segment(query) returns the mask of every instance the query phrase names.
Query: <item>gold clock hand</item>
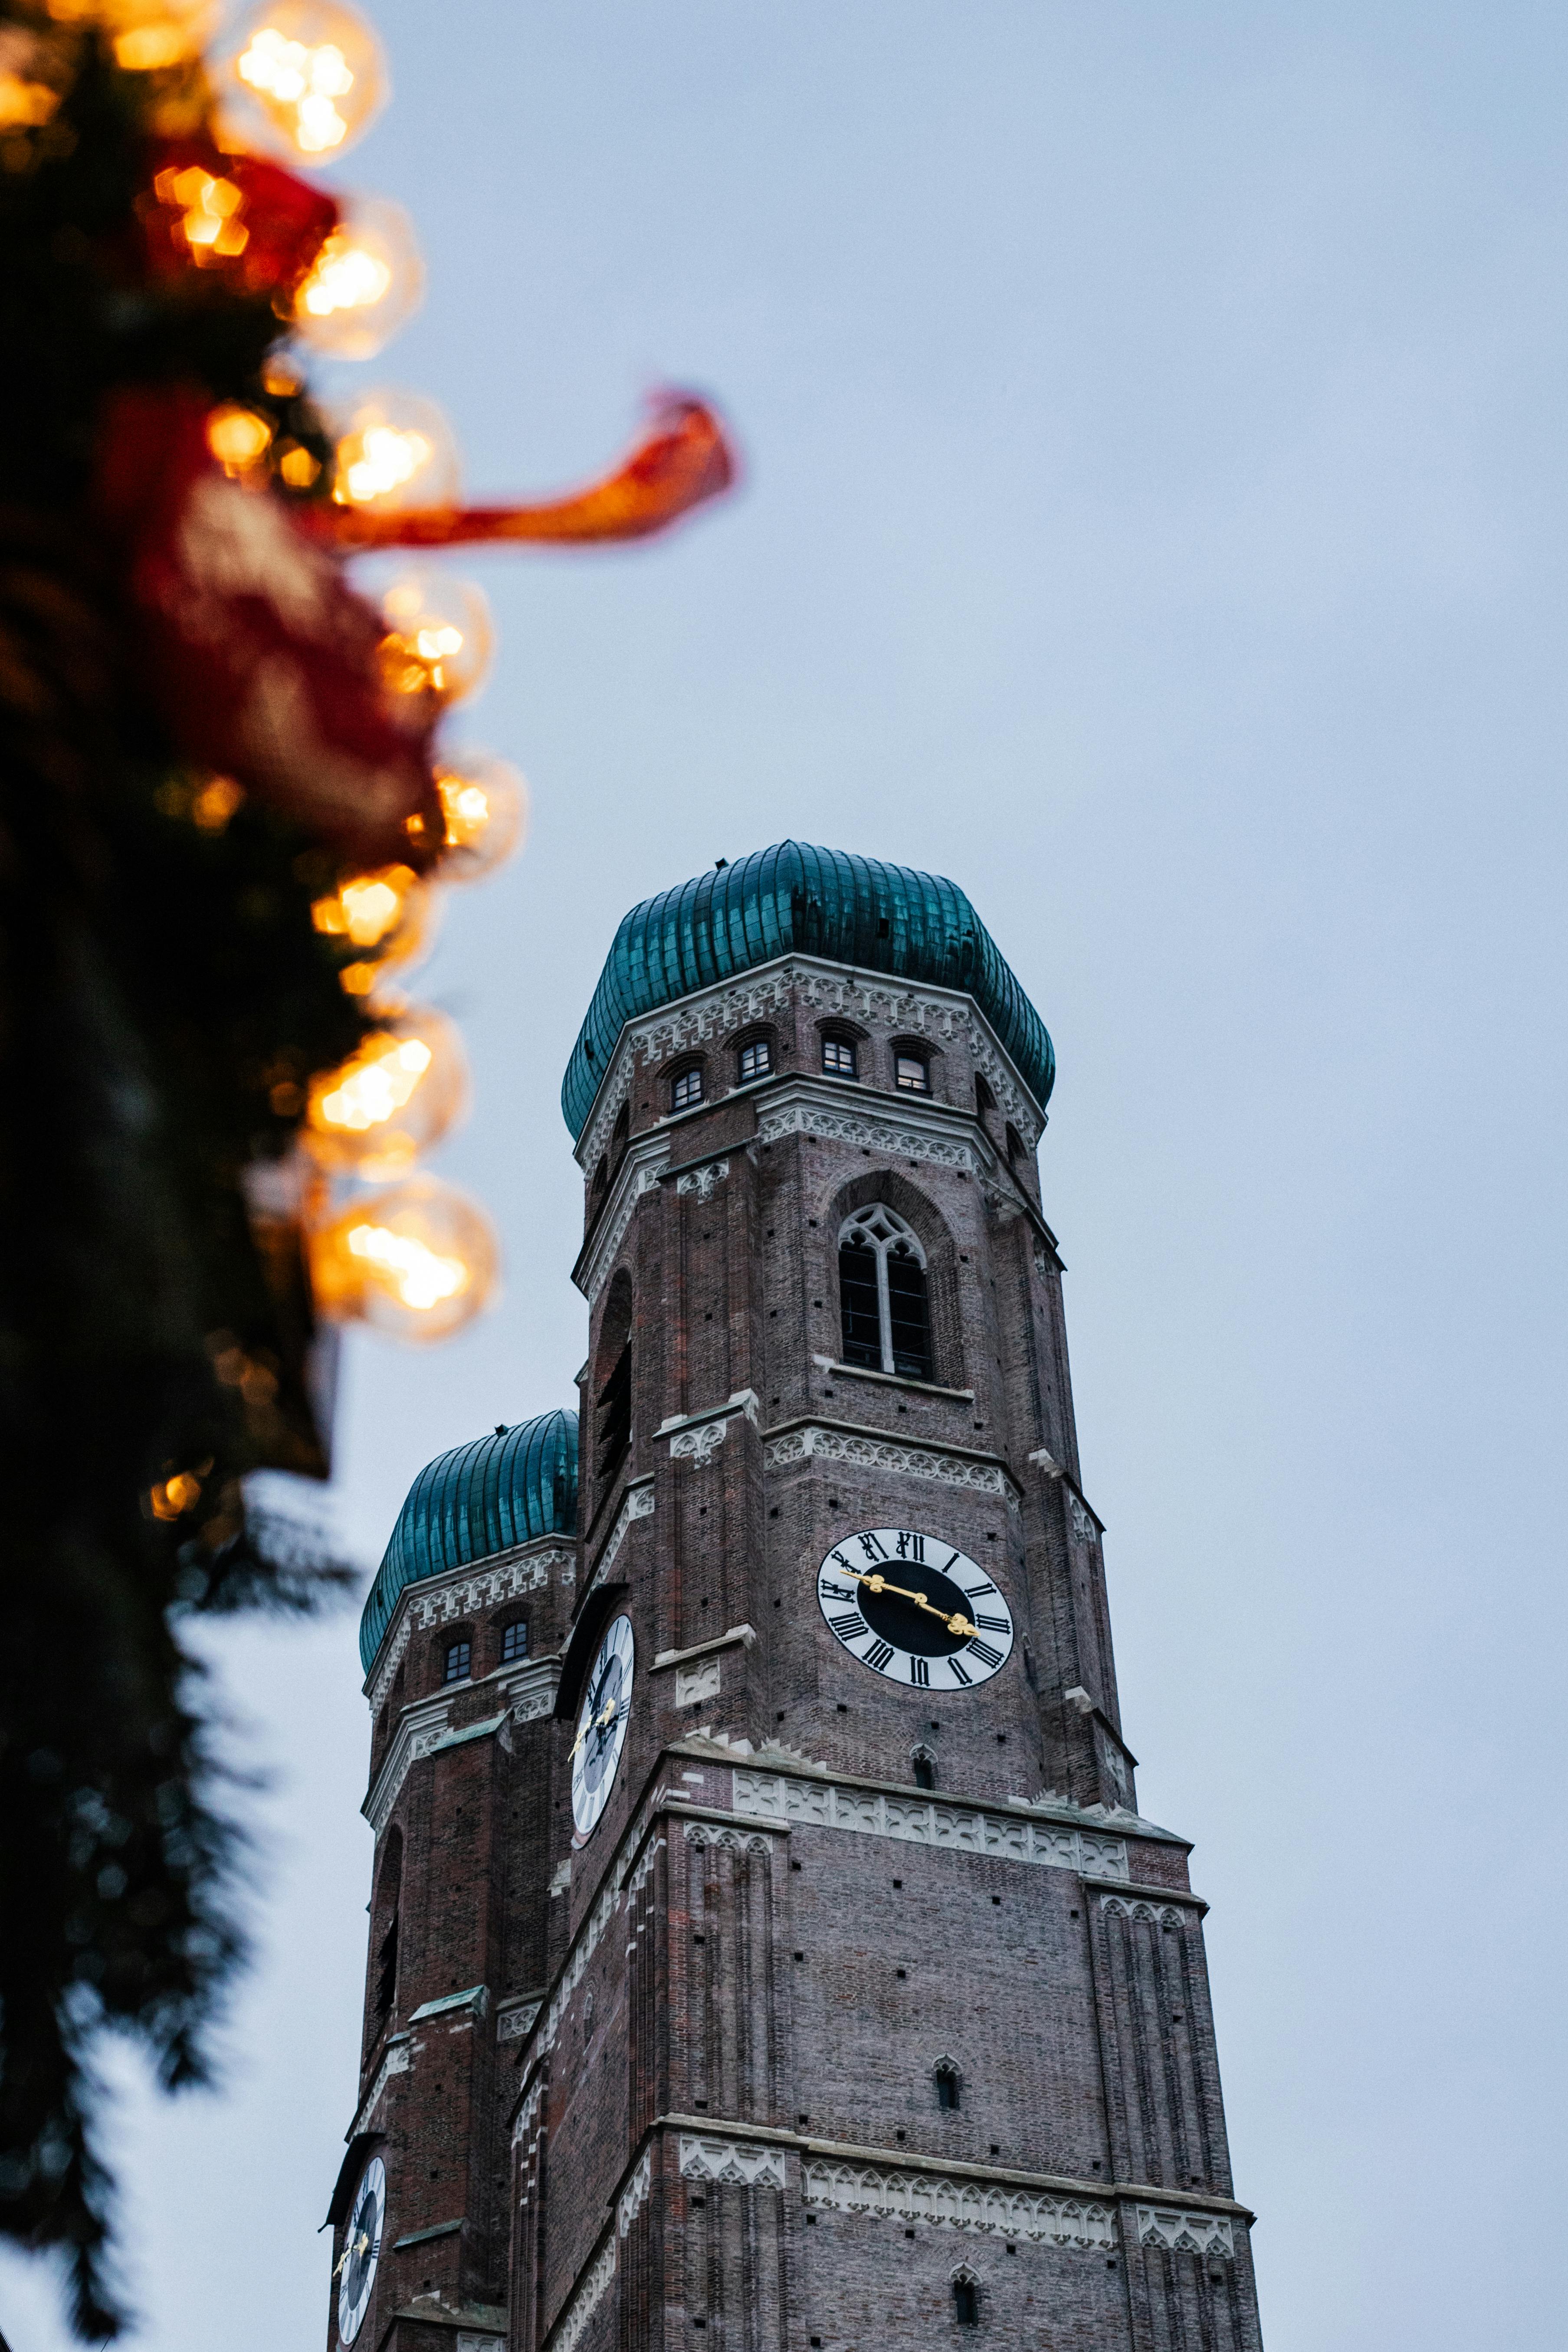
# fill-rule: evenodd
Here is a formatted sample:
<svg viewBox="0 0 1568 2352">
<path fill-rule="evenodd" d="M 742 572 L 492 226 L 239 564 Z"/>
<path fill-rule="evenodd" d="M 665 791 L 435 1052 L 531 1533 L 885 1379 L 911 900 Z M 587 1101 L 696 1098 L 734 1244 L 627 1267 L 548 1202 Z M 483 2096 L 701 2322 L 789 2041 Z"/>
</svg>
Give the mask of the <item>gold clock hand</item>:
<svg viewBox="0 0 1568 2352">
<path fill-rule="evenodd" d="M 971 1638 L 979 1631 L 963 1612 L 947 1613 L 933 1605 L 926 1595 L 893 1584 L 879 1572 L 865 1573 L 851 1569 L 845 1571 L 856 1580 L 861 1581 L 875 1593 L 886 1592 L 906 1599 L 923 1611 L 936 1617 L 957 1637 Z"/>
</svg>

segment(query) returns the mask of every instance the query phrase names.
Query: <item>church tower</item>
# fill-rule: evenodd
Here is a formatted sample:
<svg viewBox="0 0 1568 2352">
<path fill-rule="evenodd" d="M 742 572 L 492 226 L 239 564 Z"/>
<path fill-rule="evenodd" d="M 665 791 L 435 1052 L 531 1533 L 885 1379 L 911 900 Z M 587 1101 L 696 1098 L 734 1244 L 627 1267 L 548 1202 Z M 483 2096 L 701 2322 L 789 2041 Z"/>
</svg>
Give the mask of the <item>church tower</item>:
<svg viewBox="0 0 1568 2352">
<path fill-rule="evenodd" d="M 375 1838 L 360 2103 L 331 2207 L 334 2273 L 328 2345 L 415 2352 L 1259 2352 L 1247 2210 L 1233 2195 L 1203 1943 L 1185 1840 L 1142 1817 L 1117 1699 L 1099 1520 L 1079 1477 L 1057 1241 L 1042 1208 L 1036 1157 L 1055 1070 L 1047 1031 L 961 889 L 914 871 L 786 843 L 646 901 L 622 922 L 570 1061 L 563 1097 L 584 1180 L 584 1235 L 574 1276 L 590 1307 L 579 1407 L 480 1438 L 430 1465 L 414 1483 L 366 1607 L 362 1641 L 374 1726 L 367 1812 Z"/>
</svg>

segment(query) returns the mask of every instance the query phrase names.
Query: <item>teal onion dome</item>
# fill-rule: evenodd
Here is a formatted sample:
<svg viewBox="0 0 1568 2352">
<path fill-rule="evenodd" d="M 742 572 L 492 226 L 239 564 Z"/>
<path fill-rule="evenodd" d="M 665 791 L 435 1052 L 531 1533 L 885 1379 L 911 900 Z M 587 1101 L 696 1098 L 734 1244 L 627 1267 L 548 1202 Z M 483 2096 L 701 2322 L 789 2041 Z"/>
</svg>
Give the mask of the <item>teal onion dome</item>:
<svg viewBox="0 0 1568 2352">
<path fill-rule="evenodd" d="M 1054 1086 L 1055 1055 L 1046 1028 L 963 891 L 944 878 L 882 862 L 786 841 L 642 901 L 621 922 L 566 1068 L 562 1095 L 563 1115 L 575 1140 L 580 1137 L 626 1022 L 793 951 L 969 994 L 983 1011 L 1043 1111 Z"/>
<path fill-rule="evenodd" d="M 368 1674 L 405 1587 L 551 1534 L 576 1537 L 579 1416 L 573 1411 L 557 1411 L 469 1442 L 433 1460 L 418 1474 L 403 1506 L 363 1612 L 360 1637 L 361 1660 Z"/>
</svg>

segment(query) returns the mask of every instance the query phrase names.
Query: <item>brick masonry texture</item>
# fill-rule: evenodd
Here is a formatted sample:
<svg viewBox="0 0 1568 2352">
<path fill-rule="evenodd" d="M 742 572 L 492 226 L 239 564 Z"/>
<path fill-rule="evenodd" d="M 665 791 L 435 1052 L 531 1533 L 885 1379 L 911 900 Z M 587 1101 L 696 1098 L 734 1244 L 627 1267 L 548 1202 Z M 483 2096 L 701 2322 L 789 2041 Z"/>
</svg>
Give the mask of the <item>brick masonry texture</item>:
<svg viewBox="0 0 1568 2352">
<path fill-rule="evenodd" d="M 789 961 L 756 988 L 709 992 L 626 1034 L 584 1137 L 585 1237 L 577 1276 L 590 1297 L 578 1542 L 529 1546 L 488 1580 L 458 1570 L 405 1593 L 367 1686 L 374 1699 L 368 1814 L 376 1827 L 361 2093 L 344 2189 L 374 2152 L 389 2173 L 384 2248 L 359 2344 L 396 2352 L 863 2352 L 953 2341 L 1078 2352 L 1261 2352 L 1245 2210 L 1232 2190 L 1203 1942 L 1184 1841 L 1142 1819 L 1117 1700 L 1100 1528 L 1080 1487 L 1057 1244 L 1042 1214 L 1033 1153 L 994 1103 L 1006 1059 L 967 1000 L 858 984 Z M 876 1526 L 918 1529 L 975 1559 L 1006 1597 L 1016 1635 L 1007 1664 L 977 1688 L 931 1693 L 869 1673 L 828 1633 L 815 1595 L 819 1562 L 846 1536 Z M 842 1364 L 837 1237 L 847 1214 L 880 1201 L 908 1223 L 926 1253 L 932 1346 L 929 1381 L 872 1376 Z M 605 1809 L 585 1843 L 573 1830 L 569 1724 L 550 1713 L 609 1612 L 631 1618 L 637 1664 L 625 1746 Z M 632 1428 L 624 1455 L 601 1461 L 602 1396 L 629 1345 Z M 892 1047 L 914 1036 L 930 1055 L 930 1098 L 895 1092 Z M 857 1041 L 858 1081 L 822 1074 L 823 1028 Z M 700 1059 L 705 1102 L 672 1115 L 671 1076 Z M 772 1075 L 740 1087 L 739 1047 L 765 1035 Z M 472 1677 L 443 1684 L 447 1645 L 472 1643 Z M 527 1663 L 502 1662 L 502 1631 L 527 1617 Z"/>
</svg>

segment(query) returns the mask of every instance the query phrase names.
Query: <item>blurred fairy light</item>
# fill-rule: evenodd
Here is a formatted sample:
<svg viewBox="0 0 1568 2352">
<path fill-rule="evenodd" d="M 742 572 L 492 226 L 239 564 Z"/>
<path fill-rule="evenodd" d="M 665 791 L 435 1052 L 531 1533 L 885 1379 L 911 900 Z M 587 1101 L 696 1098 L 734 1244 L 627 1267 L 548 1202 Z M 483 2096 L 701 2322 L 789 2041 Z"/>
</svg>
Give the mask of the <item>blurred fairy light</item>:
<svg viewBox="0 0 1568 2352">
<path fill-rule="evenodd" d="M 424 296 L 424 272 L 411 223 L 402 208 L 385 200 L 359 197 L 345 201 L 343 218 L 331 233 L 294 297 L 292 318 L 297 332 L 310 344 L 338 358 L 370 359 L 407 321 Z"/>
<path fill-rule="evenodd" d="M 474 691 L 489 670 L 493 646 L 493 629 L 487 599 L 478 586 L 453 574 L 423 568 L 402 576 L 382 593 L 381 609 L 388 629 L 381 647 L 384 679 L 393 692 L 405 695 L 429 694 L 448 704 Z"/>
<path fill-rule="evenodd" d="M 312 1284 L 326 1312 L 363 1321 L 391 1337 L 419 1341 L 440 1339 L 461 1328 L 491 1301 L 499 1276 L 499 1250 L 493 1228 L 481 1208 L 455 1187 L 424 1175 L 386 1188 L 313 1229 L 309 1237 Z"/>
<path fill-rule="evenodd" d="M 245 202 L 240 188 L 232 181 L 193 164 L 182 170 L 167 169 L 156 174 L 153 186 L 160 202 L 180 210 L 180 230 L 198 267 L 213 258 L 232 259 L 243 253 L 249 240 L 249 232 L 237 218 Z"/>
<path fill-rule="evenodd" d="M 206 436 L 209 449 L 230 474 L 238 475 L 258 464 L 271 446 L 275 428 L 268 418 L 242 405 L 230 403 L 214 409 L 207 417 Z"/>
<path fill-rule="evenodd" d="M 496 755 L 471 749 L 453 758 L 437 760 L 437 782 L 446 825 L 445 847 L 438 870 L 444 882 L 463 883 L 479 880 L 501 866 L 521 844 L 527 823 L 528 793 L 525 781 L 515 766 Z"/>
<path fill-rule="evenodd" d="M 213 33 L 221 11 L 216 0 L 47 0 L 48 15 L 58 23 L 100 25 L 110 36 L 117 65 L 129 72 L 163 71 L 197 57 Z"/>
<path fill-rule="evenodd" d="M 258 114 L 289 152 L 309 163 L 337 158 L 348 151 L 378 114 L 391 94 L 385 61 L 374 30 L 357 12 L 332 0 L 277 0 L 250 17 L 229 66 L 246 119 Z"/>
<path fill-rule="evenodd" d="M 411 393 L 389 387 L 366 395 L 345 419 L 335 446 L 336 471 L 333 496 L 336 502 L 386 512 L 448 503 L 455 495 L 459 477 L 458 452 L 450 427 L 435 403 Z"/>
<path fill-rule="evenodd" d="M 339 1068 L 317 1075 L 310 1086 L 304 1139 L 314 1159 L 324 1167 L 353 1171 L 374 1181 L 406 1171 L 420 1153 L 439 1140 L 468 1106 L 468 1066 L 456 1024 L 434 1010 L 412 1011 L 372 1032 Z"/>
</svg>

